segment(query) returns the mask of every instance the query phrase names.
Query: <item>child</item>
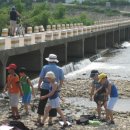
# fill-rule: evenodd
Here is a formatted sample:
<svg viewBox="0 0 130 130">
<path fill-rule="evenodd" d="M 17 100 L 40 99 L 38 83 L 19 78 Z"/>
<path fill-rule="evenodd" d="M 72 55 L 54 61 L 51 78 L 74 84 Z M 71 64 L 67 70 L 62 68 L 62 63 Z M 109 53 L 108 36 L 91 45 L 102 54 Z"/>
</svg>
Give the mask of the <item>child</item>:
<svg viewBox="0 0 130 130">
<path fill-rule="evenodd" d="M 101 93 L 100 94 L 99 90 L 101 87 L 101 85 L 98 81 L 98 74 L 99 74 L 98 70 L 92 70 L 90 76 L 90 78 L 94 79 L 93 80 L 91 86 L 92 86 L 91 89 L 90 95 L 90 99 L 92 102 L 92 98 L 93 96 L 95 103 L 96 101 L 97 106 L 98 118 L 101 119 L 101 108 L 103 104 L 104 107 L 106 112 L 107 106 L 106 102 L 107 103 L 105 96 L 103 92 Z"/>
<path fill-rule="evenodd" d="M 104 87 L 107 89 L 108 94 L 110 97 L 108 101 L 107 108 L 107 116 L 108 120 L 107 124 L 110 125 L 111 124 L 115 124 L 113 118 L 113 108 L 117 101 L 118 97 L 118 92 L 116 86 L 110 82 L 107 78 L 107 75 L 104 73 L 102 73 L 98 76 L 99 80 L 99 81 L 103 86 Z"/>
<path fill-rule="evenodd" d="M 30 104 L 31 99 L 31 95 L 32 93 L 34 97 L 34 89 L 32 84 L 29 78 L 25 73 L 26 73 L 26 68 L 22 67 L 21 67 L 19 71 L 20 78 L 20 82 L 22 89 L 23 93 L 22 102 L 24 105 L 27 116 L 29 113 L 29 109 L 28 108 Z M 32 87 L 32 91 L 31 89 Z"/>
<path fill-rule="evenodd" d="M 50 86 L 50 90 L 49 94 L 45 95 L 46 96 L 41 96 L 41 98 L 42 100 L 48 98 L 49 98 L 44 111 L 43 123 L 42 121 L 40 125 L 44 125 L 44 123 L 49 114 L 49 112 L 52 108 L 56 108 L 57 112 L 58 112 L 64 122 L 63 128 L 64 127 L 68 126 L 68 125 L 61 109 L 60 108 L 60 101 L 58 93 L 58 86 L 56 81 L 54 80 L 56 79 L 55 74 L 51 71 L 50 71 L 46 73 L 45 78 L 47 78 L 48 82 L 49 80 Z"/>
<path fill-rule="evenodd" d="M 17 67 L 15 64 L 9 64 L 9 66 L 5 68 L 7 69 L 9 74 L 7 78 L 7 84 L 5 88 L 5 90 L 8 90 L 10 102 L 10 106 L 11 106 L 12 113 L 11 117 L 14 119 L 20 119 L 20 116 L 18 111 L 19 95 L 19 93 L 22 97 L 22 92 L 21 87 L 19 81 L 19 77 L 15 72 L 15 71 Z"/>
</svg>

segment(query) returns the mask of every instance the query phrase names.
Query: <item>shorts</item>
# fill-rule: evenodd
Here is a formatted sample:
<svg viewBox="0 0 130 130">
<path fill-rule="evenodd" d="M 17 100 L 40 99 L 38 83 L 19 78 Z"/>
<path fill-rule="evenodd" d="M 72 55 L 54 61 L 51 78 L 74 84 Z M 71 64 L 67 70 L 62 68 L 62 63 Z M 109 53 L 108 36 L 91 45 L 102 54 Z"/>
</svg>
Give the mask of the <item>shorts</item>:
<svg viewBox="0 0 130 130">
<path fill-rule="evenodd" d="M 48 100 L 48 98 L 47 98 L 43 100 L 40 100 L 38 105 L 38 109 L 37 113 L 40 115 L 44 115 L 44 110 Z M 51 109 L 51 111 L 49 113 L 49 117 L 56 117 L 57 115 L 57 110 L 55 109 Z M 49 93 L 49 90 L 43 89 L 40 90 L 41 92 L 40 96 L 43 96 Z"/>
<path fill-rule="evenodd" d="M 17 24 L 16 25 L 16 21 L 12 20 L 10 20 L 10 26 L 15 28 Z"/>
<path fill-rule="evenodd" d="M 118 97 L 110 97 L 109 101 L 108 99 L 107 109 L 112 110 L 113 110 L 113 108 L 116 103 L 118 99 Z"/>
<path fill-rule="evenodd" d="M 11 107 L 17 107 L 19 102 L 19 94 L 9 94 L 10 104 Z"/>
<path fill-rule="evenodd" d="M 57 98 L 53 99 L 48 99 L 46 106 L 51 106 L 51 108 L 56 108 L 60 107 L 60 100 L 58 96 Z"/>
<path fill-rule="evenodd" d="M 29 94 L 24 94 L 22 98 L 22 103 L 26 104 L 30 104 L 31 100 L 31 93 L 27 93 Z"/>
</svg>

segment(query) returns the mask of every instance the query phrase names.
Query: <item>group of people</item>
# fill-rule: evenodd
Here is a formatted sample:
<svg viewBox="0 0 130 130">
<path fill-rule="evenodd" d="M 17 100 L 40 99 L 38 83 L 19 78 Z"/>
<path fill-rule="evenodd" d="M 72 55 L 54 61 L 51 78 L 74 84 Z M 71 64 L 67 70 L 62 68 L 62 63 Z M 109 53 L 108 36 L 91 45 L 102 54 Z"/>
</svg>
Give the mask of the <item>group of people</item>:
<svg viewBox="0 0 130 130">
<path fill-rule="evenodd" d="M 22 102 L 24 105 L 26 114 L 29 114 L 29 110 L 28 108 L 30 104 L 31 98 L 31 94 L 35 95 L 34 94 L 34 89 L 32 84 L 29 78 L 26 74 L 26 68 L 22 67 L 19 70 L 19 75 L 17 75 L 15 71 L 17 68 L 16 64 L 9 64 L 9 66 L 5 68 L 8 70 L 9 75 L 7 77 L 7 81 L 6 85 L 4 89 L 4 92 L 8 91 L 10 102 L 10 104 L 12 113 L 13 114 L 9 117 L 15 119 L 20 119 L 20 115 L 18 111 L 18 109 L 19 97 L 22 96 Z"/>
<path fill-rule="evenodd" d="M 97 106 L 98 118 L 101 119 L 101 108 L 103 105 L 106 113 L 106 118 L 107 124 L 114 124 L 113 113 L 113 109 L 115 104 L 116 104 L 118 97 L 118 91 L 116 86 L 115 85 L 115 84 L 108 80 L 107 74 L 103 73 L 99 73 L 98 70 L 92 70 L 90 76 L 93 80 L 92 83 L 91 87 L 92 86 L 90 94 L 90 100 L 92 100 L 92 99 L 96 102 Z"/>
<path fill-rule="evenodd" d="M 48 65 L 43 66 L 43 67 L 39 76 L 38 89 L 40 92 L 40 97 L 38 107 L 38 112 L 37 110 L 38 115 L 38 119 L 36 125 L 41 126 L 43 126 L 45 121 L 49 114 L 49 120 L 48 122 L 51 126 L 52 124 L 52 117 L 54 117 L 57 115 L 57 111 L 58 112 L 64 122 L 63 128 L 64 127 L 66 127 L 68 125 L 65 118 L 63 113 L 61 109 L 60 108 L 60 90 L 62 86 L 64 78 L 64 74 L 62 69 L 58 66 L 55 64 L 59 62 L 57 59 L 57 56 L 54 54 L 49 54 L 49 57 L 45 58 L 48 62 Z M 4 87 L 4 91 L 6 91 L 8 90 L 10 102 L 10 104 L 12 112 L 11 118 L 16 119 L 20 119 L 20 114 L 19 116 L 18 107 L 19 97 L 21 94 L 22 98 L 22 103 L 24 104 L 26 115 L 30 114 L 29 113 L 29 109 L 28 108 L 30 104 L 31 98 L 31 94 L 35 95 L 33 86 L 29 78 L 26 74 L 26 68 L 22 67 L 19 70 L 19 75 L 17 75 L 15 71 L 17 67 L 15 64 L 9 64 L 9 66 L 5 68 L 7 69 L 9 74 L 7 77 L 7 83 L 5 89 Z"/>
<path fill-rule="evenodd" d="M 41 71 L 39 76 L 38 87 L 38 91 L 40 91 L 40 95 L 37 114 L 38 112 L 38 117 L 36 125 L 41 126 L 43 126 L 46 119 L 49 116 L 48 124 L 52 125 L 53 123 L 52 118 L 57 116 L 57 112 L 61 117 L 64 122 L 63 128 L 64 127 L 68 126 L 66 119 L 61 109 L 60 108 L 60 99 L 61 99 L 60 95 L 60 91 L 63 84 L 64 79 L 64 75 L 63 70 L 55 63 L 59 62 L 56 55 L 54 54 L 48 54 L 50 55 L 46 58 L 45 58 L 48 63 L 47 65 L 44 65 Z M 22 101 L 24 105 L 26 114 L 29 114 L 29 111 L 28 106 L 30 105 L 31 97 L 31 93 L 34 97 L 35 96 L 34 89 L 32 84 L 29 78 L 26 74 L 26 68 L 22 67 L 19 70 L 19 75 L 17 75 L 15 71 L 17 67 L 15 64 L 9 64 L 9 66 L 5 69 L 7 69 L 9 74 L 7 78 L 7 83 L 5 88 L 4 91 L 8 90 L 10 100 L 10 104 L 12 112 L 11 118 L 16 119 L 20 119 L 20 116 L 18 110 L 19 95 L 23 96 L 22 97 Z M 100 73 L 96 70 L 92 70 L 90 76 L 93 80 L 92 82 L 92 86 L 90 96 L 90 100 L 95 99 L 93 100 L 97 103 L 97 107 L 98 117 L 101 118 L 101 109 L 102 105 L 104 106 L 106 113 L 106 120 L 109 121 L 109 124 L 114 124 L 113 115 L 112 111 L 113 107 L 116 102 L 118 95 L 117 90 L 114 84 L 110 82 L 107 78 L 107 75 L 104 73 Z"/>
</svg>

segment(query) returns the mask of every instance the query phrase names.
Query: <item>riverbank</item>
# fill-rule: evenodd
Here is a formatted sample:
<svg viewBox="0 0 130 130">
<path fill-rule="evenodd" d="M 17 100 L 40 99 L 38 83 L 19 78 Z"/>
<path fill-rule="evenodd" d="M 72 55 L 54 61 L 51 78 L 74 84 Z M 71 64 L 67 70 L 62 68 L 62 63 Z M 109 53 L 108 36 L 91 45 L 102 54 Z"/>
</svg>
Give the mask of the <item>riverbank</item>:
<svg viewBox="0 0 130 130">
<path fill-rule="evenodd" d="M 96 114 L 96 112 L 95 108 L 80 106 L 78 105 L 76 106 L 72 104 L 68 103 L 66 103 L 66 99 L 63 103 L 62 101 L 62 109 L 64 109 L 64 112 L 67 117 L 67 119 L 71 121 L 73 120 L 72 125 L 73 126 L 65 129 L 70 130 L 101 130 L 99 129 L 106 130 L 129 130 L 130 128 L 129 124 L 130 120 L 130 113 L 128 112 L 115 112 L 114 116 L 115 120 L 115 125 L 107 126 L 105 122 L 101 122 L 101 124 L 96 126 L 88 125 L 77 125 L 75 121 L 77 119 L 79 119 L 80 115 L 87 114 Z M 91 81 L 90 79 L 77 79 L 73 80 L 67 80 L 65 81 L 61 91 L 61 96 L 62 94 L 63 99 L 65 99 L 69 97 L 78 97 L 89 98 L 90 87 Z M 58 122 L 60 120 L 58 118 L 54 118 L 54 125 L 52 126 L 47 126 L 49 125 L 45 124 L 44 128 L 37 127 L 35 124 L 35 122 L 37 119 L 37 115 L 36 110 L 34 111 L 30 111 L 31 116 L 23 115 L 24 111 L 22 107 L 20 110 L 21 117 L 23 118 L 19 121 L 21 121 L 30 128 L 31 128 L 34 130 L 60 130 L 61 128 L 61 127 Z M 129 84 L 130 86 L 130 81 L 126 80 L 114 80 L 114 82 L 118 87 L 119 93 L 119 97 L 122 98 L 128 98 L 130 97 L 129 93 L 130 91 Z M 9 113 L 8 109 L 9 109 L 8 105 L 0 108 L 0 114 L 1 120 L 0 118 L 0 123 L 1 125 L 4 120 L 9 121 L 8 117 Z M 38 100 L 36 100 L 35 104 L 37 107 Z M 104 118 L 104 109 L 102 114 Z"/>
</svg>

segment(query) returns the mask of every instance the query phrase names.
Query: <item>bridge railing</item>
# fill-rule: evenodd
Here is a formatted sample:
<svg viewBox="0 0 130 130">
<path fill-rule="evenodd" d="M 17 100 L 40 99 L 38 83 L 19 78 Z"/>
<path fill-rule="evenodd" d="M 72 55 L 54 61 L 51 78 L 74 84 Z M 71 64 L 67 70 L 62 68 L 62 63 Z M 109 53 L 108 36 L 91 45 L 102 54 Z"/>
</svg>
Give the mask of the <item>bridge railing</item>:
<svg viewBox="0 0 130 130">
<path fill-rule="evenodd" d="M 5 37 L 0 37 L 0 50 L 10 49 L 12 48 L 26 46 L 39 43 L 42 42 L 53 40 L 66 38 L 75 36 L 90 33 L 105 30 L 117 28 L 124 26 L 130 25 L 130 20 L 125 20 L 127 21 L 114 22 L 110 23 L 100 24 L 88 26 L 84 26 L 81 24 L 77 24 L 73 25 L 71 24 L 66 26 L 62 25 L 61 27 L 63 28 L 59 29 L 60 26 L 58 24 L 57 26 L 59 30 L 54 30 L 55 26 L 52 27 L 54 27 L 53 30 L 44 31 L 43 26 L 41 26 L 41 32 L 37 31 L 39 30 L 38 27 L 34 27 L 35 33 L 32 33 L 32 27 L 28 27 L 28 34 L 25 34 L 24 38 L 23 36 Z M 7 29 L 6 30 L 7 32 Z"/>
</svg>

